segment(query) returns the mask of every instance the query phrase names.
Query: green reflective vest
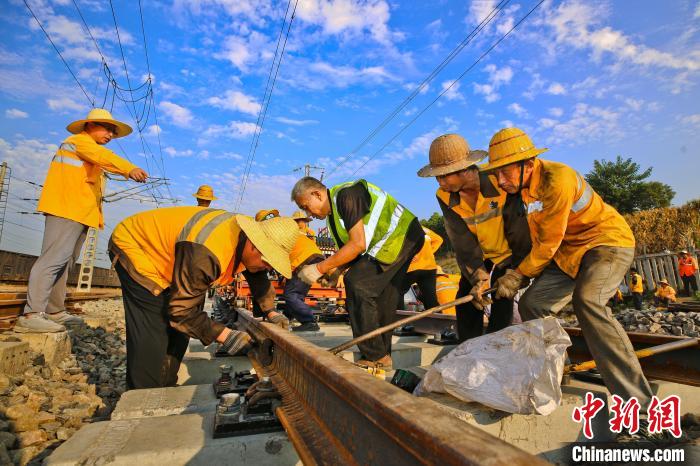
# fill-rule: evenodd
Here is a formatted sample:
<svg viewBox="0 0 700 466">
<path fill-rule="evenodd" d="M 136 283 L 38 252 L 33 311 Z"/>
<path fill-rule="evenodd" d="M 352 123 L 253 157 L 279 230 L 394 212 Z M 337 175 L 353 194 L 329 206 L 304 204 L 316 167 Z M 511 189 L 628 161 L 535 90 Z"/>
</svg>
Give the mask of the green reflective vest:
<svg viewBox="0 0 700 466">
<path fill-rule="evenodd" d="M 405 208 L 393 197 L 376 186 L 363 179 L 353 182 L 342 183 L 330 188 L 330 201 L 333 215 L 327 219 L 328 228 L 339 248 L 349 240 L 348 231 L 337 210 L 337 196 L 339 191 L 361 182 L 369 192 L 371 199 L 370 210 L 363 218 L 366 246 L 365 253 L 385 264 L 390 264 L 395 261 L 402 247 L 411 221 L 416 218 L 410 211 Z"/>
</svg>

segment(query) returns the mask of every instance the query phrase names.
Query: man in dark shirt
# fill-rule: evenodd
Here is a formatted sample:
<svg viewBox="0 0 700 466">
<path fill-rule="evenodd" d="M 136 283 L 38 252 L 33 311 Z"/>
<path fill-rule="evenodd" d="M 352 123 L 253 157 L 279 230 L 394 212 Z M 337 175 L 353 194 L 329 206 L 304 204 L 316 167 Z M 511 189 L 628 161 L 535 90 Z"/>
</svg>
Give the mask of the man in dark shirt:
<svg viewBox="0 0 700 466">
<path fill-rule="evenodd" d="M 320 219 L 327 219 L 329 229 L 339 249 L 336 253 L 319 263 L 304 266 L 297 275 L 307 283 L 312 283 L 336 268 L 348 268 L 345 278 L 347 304 L 353 335 L 357 337 L 396 320 L 395 312 L 402 298 L 401 285 L 411 260 L 420 250 L 424 241 L 424 234 L 416 217 L 401 205 L 390 195 L 364 180 L 336 185 L 329 189 L 314 177 L 305 177 L 298 181 L 292 191 L 292 200 L 311 216 Z M 391 368 L 391 332 L 359 344 L 362 357 L 358 362 L 367 366 Z"/>
</svg>

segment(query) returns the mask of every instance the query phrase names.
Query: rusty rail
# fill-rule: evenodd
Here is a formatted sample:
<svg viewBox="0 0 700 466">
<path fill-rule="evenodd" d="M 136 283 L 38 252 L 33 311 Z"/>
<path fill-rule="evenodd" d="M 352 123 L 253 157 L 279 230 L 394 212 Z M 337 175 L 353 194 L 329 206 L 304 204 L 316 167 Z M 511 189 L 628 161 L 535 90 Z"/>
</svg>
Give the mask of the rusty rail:
<svg viewBox="0 0 700 466">
<path fill-rule="evenodd" d="M 299 455 L 307 465 L 320 464 L 343 464 L 382 465 L 386 464 L 495 465 L 535 465 L 547 463 L 471 425 L 450 416 L 441 414 L 430 400 L 414 397 L 398 388 L 371 375 L 350 363 L 278 327 L 257 320 L 246 310 L 238 309 L 238 326 L 250 333 L 257 343 L 257 348 L 249 354 L 254 366 L 273 381 L 283 400 L 280 417 Z"/>
</svg>

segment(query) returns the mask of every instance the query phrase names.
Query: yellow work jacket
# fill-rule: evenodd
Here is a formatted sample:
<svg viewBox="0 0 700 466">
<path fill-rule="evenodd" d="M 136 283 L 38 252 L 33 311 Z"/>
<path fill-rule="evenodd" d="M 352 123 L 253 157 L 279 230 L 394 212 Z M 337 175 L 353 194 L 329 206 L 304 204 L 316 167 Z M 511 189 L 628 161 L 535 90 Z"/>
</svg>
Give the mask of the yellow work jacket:
<svg viewBox="0 0 700 466">
<path fill-rule="evenodd" d="M 631 293 L 643 293 L 643 283 L 641 275 L 637 273 L 633 273 L 631 276 L 629 287 Z"/>
<path fill-rule="evenodd" d="M 423 246 L 419 252 L 412 260 L 409 266 L 408 272 L 411 272 L 415 270 L 433 270 L 437 269 L 437 264 L 435 258 L 435 254 L 444 241 L 442 237 L 424 226 L 425 240 Z"/>
<path fill-rule="evenodd" d="M 103 181 L 103 170 L 128 177 L 129 172 L 137 167 L 108 149 L 98 144 L 87 133 L 83 132 L 66 138 L 53 157 L 44 183 L 37 210 L 44 213 L 72 220 L 90 227 L 103 229 L 104 225 L 102 209 Z"/>
<path fill-rule="evenodd" d="M 289 256 L 292 270 L 293 271 L 310 258 L 315 255 L 323 257 L 323 254 L 314 240 L 308 237 L 300 232 L 299 236 Z"/>
<path fill-rule="evenodd" d="M 304 229 L 303 234 L 309 237 L 313 237 L 317 235 L 316 234 L 313 229 L 311 229 L 307 224 Z"/>
<path fill-rule="evenodd" d="M 490 259 L 495 265 L 500 263 L 511 255 L 511 250 L 505 235 L 502 212 L 506 199 L 507 193 L 499 189 L 496 197 L 485 197 L 479 192 L 475 208 L 473 210 L 464 199 L 456 193 L 450 193 L 438 188 L 436 195 L 442 202 L 461 217 L 472 234 L 476 237 L 483 254 L 483 260 Z"/>
<path fill-rule="evenodd" d="M 111 237 L 111 243 L 116 247 L 115 251 L 124 256 L 119 259 L 133 278 L 152 293 L 158 295 L 171 284 L 175 259 L 175 245 L 182 240 L 202 244 L 219 262 L 221 274 L 211 285 L 228 284 L 233 281 L 234 252 L 237 246 L 240 230 L 234 214 L 222 210 L 192 206 L 163 208 L 139 213 L 125 219 L 115 227 Z"/>
<path fill-rule="evenodd" d="M 438 302 L 441 305 L 455 300 L 459 287 L 460 275 L 456 274 L 438 274 L 436 278 L 436 294 Z M 451 307 L 442 311 L 442 314 L 456 315 L 456 311 L 455 307 Z"/>
<path fill-rule="evenodd" d="M 612 207 L 604 203 L 602 199 L 590 186 L 581 175 L 567 165 L 545 160 L 535 159 L 529 187 L 521 190 L 522 198 L 527 208 L 527 216 L 532 242 L 532 248 L 528 256 L 520 263 L 518 270 L 527 277 L 537 277 L 550 261 L 554 260 L 561 270 L 574 279 L 577 275 L 582 257 L 589 250 L 598 246 L 635 247 L 635 241 L 631 229 L 621 215 Z"/>
<path fill-rule="evenodd" d="M 676 302 L 676 291 L 670 285 L 664 286 L 659 285 L 656 291 L 655 296 L 663 299 L 667 299 L 672 302 Z"/>
</svg>

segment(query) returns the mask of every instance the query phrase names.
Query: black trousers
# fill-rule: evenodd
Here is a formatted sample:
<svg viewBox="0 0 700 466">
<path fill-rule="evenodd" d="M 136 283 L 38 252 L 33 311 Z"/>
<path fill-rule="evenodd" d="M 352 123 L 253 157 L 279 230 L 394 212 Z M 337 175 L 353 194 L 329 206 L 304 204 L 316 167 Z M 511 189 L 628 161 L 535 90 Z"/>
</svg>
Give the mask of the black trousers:
<svg viewBox="0 0 700 466">
<path fill-rule="evenodd" d="M 631 293 L 633 300 L 634 306 L 636 310 L 642 310 L 643 297 L 642 293 L 633 292 Z"/>
<path fill-rule="evenodd" d="M 114 265 L 122 287 L 126 329 L 127 363 L 126 381 L 128 390 L 135 389 L 176 386 L 178 370 L 189 343 L 189 336 L 174 329 L 170 326 L 167 312 L 169 303 L 169 290 L 165 290 L 161 295 L 155 296 L 131 278 L 124 268 L 118 262 Z"/>
<path fill-rule="evenodd" d="M 698 291 L 698 284 L 695 275 L 689 276 L 683 276 L 681 277 L 684 287 L 685 295 L 689 297 L 692 296 L 691 289 L 694 292 Z"/>
<path fill-rule="evenodd" d="M 424 233 L 418 221 L 414 220 L 409 227 L 402 249 L 397 259 L 391 265 L 382 265 L 370 256 L 363 255 L 353 263 L 345 275 L 346 301 L 353 337 L 357 337 L 395 321 L 397 317 L 396 312 L 402 297 L 401 293 L 403 280 L 412 259 L 420 250 L 424 241 Z M 392 331 L 358 344 L 362 356 L 371 362 L 391 354 Z"/>
<path fill-rule="evenodd" d="M 471 302 L 456 306 L 457 328 L 459 342 L 483 335 L 483 326 L 484 310 L 479 311 Z M 502 329 L 512 324 L 513 315 L 513 300 L 503 299 L 496 299 L 491 305 L 491 312 L 487 328 L 486 333 L 491 333 Z M 487 270 L 494 269 L 491 278 L 491 283 L 495 283 L 497 279 L 504 275 L 507 269 L 506 267 L 494 267 L 490 261 L 486 261 Z M 463 276 L 460 280 L 458 292 L 456 298 L 466 296 L 470 291 L 473 285 Z"/>
<path fill-rule="evenodd" d="M 401 296 L 403 296 L 410 288 L 413 283 L 416 283 L 420 291 L 420 295 L 419 297 L 426 309 L 430 309 L 439 305 L 436 294 L 436 269 L 431 270 L 416 270 L 409 272 L 406 274 L 402 284 Z"/>
</svg>

